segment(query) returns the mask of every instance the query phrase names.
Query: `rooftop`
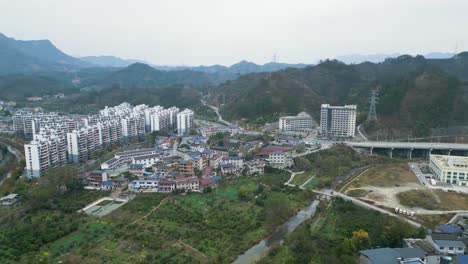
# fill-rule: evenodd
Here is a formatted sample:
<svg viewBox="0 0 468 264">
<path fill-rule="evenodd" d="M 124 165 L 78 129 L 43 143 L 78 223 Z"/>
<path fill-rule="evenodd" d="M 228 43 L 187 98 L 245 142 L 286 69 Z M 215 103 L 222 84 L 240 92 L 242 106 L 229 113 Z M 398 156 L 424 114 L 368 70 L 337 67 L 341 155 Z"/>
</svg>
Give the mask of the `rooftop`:
<svg viewBox="0 0 468 264">
<path fill-rule="evenodd" d="M 443 167 L 446 169 L 455 169 L 459 170 L 461 169 L 468 170 L 468 157 L 460 156 L 437 155 L 430 155 L 430 159 L 434 162 Z"/>
<path fill-rule="evenodd" d="M 385 264 L 398 264 L 398 258 L 404 258 L 402 259 L 413 258 L 424 258 L 426 253 L 422 250 L 417 248 L 378 248 L 376 249 L 372 249 L 360 251 L 360 255 L 361 254 L 365 256 L 374 263 Z"/>
</svg>

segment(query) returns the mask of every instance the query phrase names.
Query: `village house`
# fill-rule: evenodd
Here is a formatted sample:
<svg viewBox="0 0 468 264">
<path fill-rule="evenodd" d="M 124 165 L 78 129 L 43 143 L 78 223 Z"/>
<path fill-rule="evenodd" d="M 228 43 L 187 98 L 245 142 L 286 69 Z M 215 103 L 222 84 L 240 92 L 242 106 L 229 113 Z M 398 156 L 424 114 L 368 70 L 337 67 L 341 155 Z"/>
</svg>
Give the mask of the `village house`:
<svg viewBox="0 0 468 264">
<path fill-rule="evenodd" d="M 130 164 L 129 167 L 129 173 L 135 175 L 139 177 L 142 177 L 144 175 L 145 169 L 143 164 Z"/>
<path fill-rule="evenodd" d="M 180 160 L 178 164 L 178 168 L 179 174 L 184 175 L 194 175 L 195 164 L 194 160 L 188 160 L 182 159 L 184 160 Z"/>
<path fill-rule="evenodd" d="M 237 174 L 238 170 L 234 165 L 230 164 L 223 164 L 219 167 L 221 167 L 221 173 L 222 175 Z"/>
<path fill-rule="evenodd" d="M 193 176 L 189 177 L 187 177 L 177 178 L 175 180 L 176 185 L 176 189 L 191 190 L 196 191 L 194 190 L 199 190 L 199 180 L 197 177 Z"/>
<path fill-rule="evenodd" d="M 259 175 L 264 174 L 265 161 L 264 161 L 260 159 L 256 159 L 258 160 L 254 160 L 250 161 L 245 164 L 246 170 L 247 175 Z"/>
<path fill-rule="evenodd" d="M 19 202 L 19 198 L 18 194 L 12 193 L 0 198 L 0 206 L 12 206 Z"/>
</svg>

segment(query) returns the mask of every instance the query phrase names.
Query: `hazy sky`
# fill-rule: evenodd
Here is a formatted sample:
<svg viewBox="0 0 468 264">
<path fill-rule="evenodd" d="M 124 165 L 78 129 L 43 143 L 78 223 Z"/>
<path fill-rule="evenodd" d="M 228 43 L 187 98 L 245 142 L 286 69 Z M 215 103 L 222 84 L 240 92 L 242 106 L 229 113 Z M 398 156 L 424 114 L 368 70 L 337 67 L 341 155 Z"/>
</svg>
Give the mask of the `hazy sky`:
<svg viewBox="0 0 468 264">
<path fill-rule="evenodd" d="M 436 51 L 446 51 L 450 52 L 468 50 L 468 0 L 286 0 L 282 1 L 270 0 L 120 0 L 0 0 L 0 32 L 18 39 L 49 39 L 62 50 L 74 56 L 109 55 L 146 60 L 155 64 L 183 64 L 188 65 L 231 64 L 244 59 L 260 63 L 270 62 L 276 52 L 278 61 L 294 63 L 298 62 L 313 63 L 320 59 L 346 54 L 400 53 L 421 54 Z"/>
</svg>

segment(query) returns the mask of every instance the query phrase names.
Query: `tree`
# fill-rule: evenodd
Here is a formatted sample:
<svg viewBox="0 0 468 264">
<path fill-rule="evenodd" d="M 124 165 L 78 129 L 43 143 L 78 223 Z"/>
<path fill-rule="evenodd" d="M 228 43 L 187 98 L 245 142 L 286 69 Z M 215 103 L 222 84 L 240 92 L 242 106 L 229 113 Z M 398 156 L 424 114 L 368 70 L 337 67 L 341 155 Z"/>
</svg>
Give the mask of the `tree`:
<svg viewBox="0 0 468 264">
<path fill-rule="evenodd" d="M 312 166 L 311 162 L 307 159 L 303 157 L 297 157 L 294 162 L 296 169 L 300 171 L 307 171 L 311 169 L 312 167 Z"/>
<path fill-rule="evenodd" d="M 298 153 L 304 153 L 306 151 L 306 147 L 304 143 L 300 143 L 302 144 L 298 144 L 295 148 Z"/>
<path fill-rule="evenodd" d="M 368 232 L 365 231 L 361 229 L 358 230 L 353 232 L 352 240 L 357 250 L 361 250 L 366 249 L 370 247 L 370 242 Z"/>
<path fill-rule="evenodd" d="M 264 211 L 265 215 L 265 219 L 267 227 L 272 228 L 282 223 L 288 219 L 292 212 L 292 208 L 289 202 L 287 195 L 280 193 L 271 193 L 268 197 L 265 203 L 265 207 Z"/>
</svg>

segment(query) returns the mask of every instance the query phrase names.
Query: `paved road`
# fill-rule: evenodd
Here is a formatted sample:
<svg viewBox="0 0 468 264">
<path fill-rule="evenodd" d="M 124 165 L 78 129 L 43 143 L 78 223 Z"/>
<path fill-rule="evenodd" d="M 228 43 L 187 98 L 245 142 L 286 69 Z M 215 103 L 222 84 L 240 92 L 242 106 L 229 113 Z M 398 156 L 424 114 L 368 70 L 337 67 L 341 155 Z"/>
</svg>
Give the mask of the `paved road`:
<svg viewBox="0 0 468 264">
<path fill-rule="evenodd" d="M 223 119 L 220 113 L 219 112 L 219 108 L 208 104 L 206 102 L 203 98 L 201 101 L 203 105 L 207 106 L 214 110 L 216 114 L 218 117 L 218 121 L 224 124 L 229 126 L 233 124 Z"/>
<path fill-rule="evenodd" d="M 368 138 L 361 132 L 361 128 L 362 124 L 360 124 L 357 128 L 358 134 L 366 141 L 368 141 Z"/>
</svg>

